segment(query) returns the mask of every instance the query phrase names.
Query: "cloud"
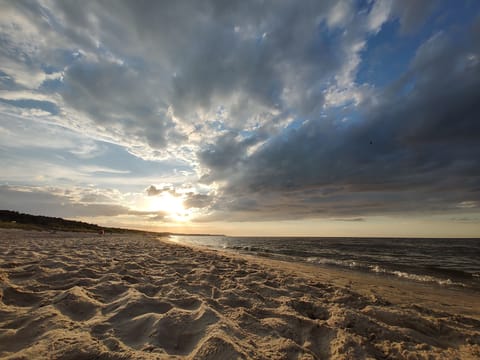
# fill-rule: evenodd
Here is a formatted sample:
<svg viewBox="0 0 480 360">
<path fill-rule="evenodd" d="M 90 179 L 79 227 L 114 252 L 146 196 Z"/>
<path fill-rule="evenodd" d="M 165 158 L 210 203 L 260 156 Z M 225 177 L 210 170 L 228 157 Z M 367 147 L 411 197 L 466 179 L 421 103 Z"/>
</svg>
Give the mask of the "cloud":
<svg viewBox="0 0 480 360">
<path fill-rule="evenodd" d="M 450 220 L 457 223 L 472 224 L 478 224 L 480 220 L 480 218 L 478 217 L 453 217 L 455 218 L 451 218 Z"/>
<path fill-rule="evenodd" d="M 164 191 L 163 190 L 157 189 L 154 185 L 150 185 L 146 190 L 147 195 L 150 196 L 155 196 L 160 194 Z"/>
<path fill-rule="evenodd" d="M 212 0 L 202 4 L 164 3 L 133 4 L 125 0 L 110 4 L 87 1 L 80 6 L 68 2 L 54 1 L 49 3 L 9 4 L 11 16 L 3 33 L 9 44 L 11 60 L 23 65 L 28 54 L 28 63 L 44 71 L 45 77 L 59 73 L 54 92 L 46 78 L 41 83 L 41 90 L 55 94 L 54 104 L 62 115 L 53 120 L 81 131 L 86 128 L 90 134 L 126 146 L 131 152 L 143 157 L 184 156 L 193 162 L 192 152 L 204 152 L 203 141 L 214 142 L 227 131 L 236 135 L 245 130 L 263 132 L 264 136 L 274 135 L 296 117 L 317 117 L 325 102 L 324 84 L 336 79 L 339 88 L 330 90 L 345 100 L 335 103 L 330 95 L 330 103 L 339 105 L 353 97 L 357 103 L 362 101 L 353 83 L 366 31 L 363 26 L 366 17 L 373 17 L 381 3 L 376 3 L 369 14 L 362 14 L 350 2 L 308 2 L 300 6 L 293 2 L 274 2 L 267 4 L 251 1 L 226 7 Z M 332 33 L 327 37 L 327 27 L 346 27 L 345 35 Z M 32 35 L 25 40 L 21 38 L 17 28 Z M 360 19 L 349 22 L 356 10 Z M 19 48 L 27 55 L 18 55 Z M 9 73 L 14 79 L 17 74 L 13 71 Z M 40 12 L 44 17 L 33 16 Z"/>
<path fill-rule="evenodd" d="M 300 6 L 296 1 L 186 2 L 81 1 L 15 2 L 3 3 L 0 18 L 0 131 L 3 181 L 29 185 L 49 183 L 82 187 L 94 185 L 117 189 L 123 195 L 81 191 L 74 195 L 31 190 L 33 208 L 56 213 L 64 206 L 64 214 L 112 214 L 164 218 L 164 214 L 141 213 L 119 204 L 121 196 L 157 196 L 165 192 L 183 199 L 185 205 L 203 215 L 197 221 L 226 220 L 236 221 L 314 218 L 359 219 L 372 214 L 419 212 L 466 211 L 467 207 L 457 205 L 479 202 L 479 100 L 480 42 L 478 17 L 472 25 L 450 26 L 426 23 L 435 10 L 436 1 L 305 1 Z M 416 50 L 385 69 L 386 77 L 369 83 L 362 72 L 367 52 L 378 44 L 384 43 Z M 13 207 L 13 189 L 2 190 Z M 22 204 L 27 205 L 27 192 L 16 192 Z M 420 34 L 415 33 L 426 24 L 430 27 Z"/>
<path fill-rule="evenodd" d="M 3 209 L 12 210 L 26 213 L 67 218 L 104 216 L 117 216 L 123 214 L 128 214 L 130 210 L 123 206 L 116 204 L 108 204 L 85 202 L 77 202 L 67 193 L 58 189 L 53 189 L 34 187 L 17 187 L 5 185 L 0 185 L 0 197 Z"/>
<path fill-rule="evenodd" d="M 367 22 L 367 28 L 374 33 L 378 33 L 382 27 L 383 24 L 392 19 L 398 18 L 400 25 L 400 34 L 409 34 L 418 29 L 425 21 L 435 8 L 437 4 L 437 0 L 375 0 L 371 8 Z"/>
<path fill-rule="evenodd" d="M 29 99 L 27 100 L 12 100 L 0 98 L 0 101 L 21 108 L 33 109 L 37 109 L 42 110 L 53 115 L 58 114 L 58 109 L 56 104 L 48 101 L 42 101 Z"/>
<path fill-rule="evenodd" d="M 339 219 L 333 219 L 336 221 L 355 222 L 363 222 L 366 220 L 363 218 L 337 218 Z"/>
<path fill-rule="evenodd" d="M 155 216 L 149 217 L 148 220 L 154 222 L 164 221 L 167 215 L 166 213 L 158 212 Z"/>
<path fill-rule="evenodd" d="M 62 95 L 67 104 L 82 112 L 95 122 L 106 128 L 121 132 L 124 137 L 128 136 L 139 142 L 145 141 L 152 148 L 164 148 L 167 144 L 167 134 L 175 138 L 175 125 L 168 114 L 168 105 L 157 100 L 158 90 L 148 88 L 148 81 L 142 74 L 131 67 L 105 61 L 99 63 L 95 62 L 86 62 L 80 60 L 69 66 L 65 73 Z"/>
<path fill-rule="evenodd" d="M 238 162 L 234 173 L 227 173 L 220 169 L 209 174 L 211 181 L 226 182 L 218 202 L 224 204 L 223 212 L 237 212 L 231 218 L 245 218 L 249 209 L 252 217 L 270 218 L 375 214 L 430 211 L 430 212 L 453 211 L 466 197 L 477 202 L 480 196 L 480 176 L 479 169 L 480 149 L 478 140 L 480 111 L 478 94 L 480 63 L 472 60 L 470 54 L 480 51 L 471 33 L 466 33 L 465 42 L 458 44 L 451 39 L 449 34 L 440 33 L 425 41 L 418 49 L 407 71 L 382 92 L 378 93 L 378 104 L 362 106 L 362 121 L 340 127 L 334 119 L 313 120 L 272 139 L 253 155 Z M 340 190 L 324 196 L 324 190 L 334 187 Z M 230 158 L 228 150 L 225 156 L 217 160 L 217 165 Z M 238 206 L 238 199 L 243 199 L 244 208 Z"/>
<path fill-rule="evenodd" d="M 83 218 L 132 216 L 138 219 L 145 219 L 149 221 L 163 221 L 167 218 L 167 213 L 162 211 L 151 211 L 137 210 L 128 206 L 120 205 L 124 201 L 124 197 L 118 190 L 89 188 L 71 188 L 67 190 L 61 188 L 49 187 L 41 187 L 0 185 L 0 199 L 3 209 L 13 210 L 26 213 L 68 218 Z"/>
<path fill-rule="evenodd" d="M 367 26 L 368 30 L 375 33 L 379 32 L 382 26 L 389 18 L 393 2 L 392 0 L 376 0 L 373 4 L 372 8 L 371 8 L 367 22 Z"/>
<path fill-rule="evenodd" d="M 207 136 L 212 131 L 208 118 L 213 118 L 220 108 L 224 108 L 229 116 L 222 119 L 224 127 L 239 130 L 246 125 L 254 127 L 280 116 L 286 119 L 292 110 L 301 115 L 307 115 L 320 110 L 324 99 L 318 85 L 333 75 L 341 62 L 342 54 L 334 49 L 334 45 L 321 39 L 319 31 L 327 20 L 334 4 L 310 2 L 300 7 L 292 3 L 272 3 L 268 6 L 252 1 L 226 7 L 212 0 L 203 4 L 167 3 L 132 4 L 126 0 L 107 5 L 87 0 L 81 7 L 72 3 L 54 2 L 46 4 L 11 4 L 12 12 L 19 15 L 10 20 L 11 26 L 3 32 L 10 40 L 11 48 L 27 48 L 33 44 L 40 44 L 29 56 L 29 63 L 41 70 L 44 63 L 53 68 L 43 73 L 61 74 L 57 91 L 61 96 L 60 110 L 72 121 L 107 136 L 109 131 L 113 141 L 135 148 L 143 144 L 148 148 L 162 150 L 163 155 L 187 139 L 195 145 L 196 137 L 189 135 L 200 129 Z M 15 27 L 22 29 L 31 28 L 32 38 L 22 45 Z M 347 5 L 332 12 L 335 24 L 341 21 Z M 24 64 L 24 57 L 19 57 L 12 51 L 12 61 Z M 34 13 L 42 13 L 47 22 L 34 17 Z M 8 71 L 12 79 L 20 75 L 17 71 Z M 50 39 L 57 48 L 48 48 Z M 36 86 L 48 83 L 44 78 Z"/>
<path fill-rule="evenodd" d="M 166 212 L 160 211 L 145 211 L 133 210 L 129 210 L 128 213 L 130 215 L 135 215 L 144 217 L 148 217 L 148 220 L 160 220 L 164 219 L 167 214 Z"/>
<path fill-rule="evenodd" d="M 393 8 L 393 12 L 398 16 L 400 23 L 400 30 L 402 34 L 410 34 L 414 31 L 418 29 L 423 23 L 431 14 L 435 8 L 439 1 L 433 0 L 398 0 L 394 2 Z"/>
<path fill-rule="evenodd" d="M 331 8 L 326 20 L 329 27 L 341 27 L 345 25 L 347 21 L 348 21 L 352 18 L 354 10 L 351 3 L 347 1 L 339 1 Z"/>
<path fill-rule="evenodd" d="M 477 206 L 477 202 L 475 201 L 463 201 L 456 205 L 458 206 L 456 207 L 469 209 L 472 208 L 476 208 Z"/>
<path fill-rule="evenodd" d="M 213 200 L 214 200 L 212 196 L 203 194 L 187 193 L 187 197 L 184 201 L 184 206 L 186 209 L 195 208 L 199 208 L 201 209 L 206 208 L 212 204 Z"/>
<path fill-rule="evenodd" d="M 156 196 L 166 192 L 175 197 L 180 197 L 181 195 L 172 186 L 166 185 L 162 187 L 164 188 L 158 188 L 154 185 L 150 185 L 146 190 L 147 196 Z"/>
</svg>

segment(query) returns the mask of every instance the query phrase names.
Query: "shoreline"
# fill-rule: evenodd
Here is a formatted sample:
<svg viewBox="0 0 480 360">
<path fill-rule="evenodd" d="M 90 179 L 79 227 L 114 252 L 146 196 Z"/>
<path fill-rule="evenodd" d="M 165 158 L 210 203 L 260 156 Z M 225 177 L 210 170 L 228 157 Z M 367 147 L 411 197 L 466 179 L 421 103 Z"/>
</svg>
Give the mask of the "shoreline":
<svg viewBox="0 0 480 360">
<path fill-rule="evenodd" d="M 314 281 L 324 281 L 340 287 L 348 288 L 367 296 L 380 293 L 392 303 L 408 305 L 408 301 L 415 296 L 426 304 L 441 311 L 453 310 L 480 320 L 480 306 L 478 300 L 480 296 L 480 291 L 471 288 L 454 286 L 446 286 L 432 282 L 421 282 L 409 279 L 404 279 L 391 275 L 364 271 L 357 269 L 337 268 L 332 266 L 284 260 L 250 254 L 244 254 L 229 250 L 215 249 L 193 244 L 180 243 L 163 238 L 158 240 L 168 243 L 172 243 L 199 251 L 218 253 L 235 258 L 240 258 L 267 267 L 272 267 L 281 271 L 287 270 Z M 461 306 L 457 304 L 448 304 L 451 299 L 457 297 L 458 293 L 462 295 L 464 301 Z"/>
<path fill-rule="evenodd" d="M 326 359 L 425 358 L 474 359 L 480 357 L 480 309 L 475 294 L 380 277 L 348 270 L 339 270 L 227 252 L 178 243 L 151 235 L 110 235 L 101 237 L 90 234 L 48 233 L 2 230 L 0 234 L 0 358 L 143 359 Z"/>
<path fill-rule="evenodd" d="M 436 253 L 430 249 L 436 239 L 428 239 L 425 243 L 421 243 L 417 246 L 412 244 L 420 239 L 406 239 L 405 244 L 393 244 L 383 239 L 378 243 L 373 239 L 351 238 L 340 238 L 336 240 L 329 238 L 286 238 L 288 242 L 279 238 L 255 238 L 250 241 L 247 237 L 235 238 L 229 237 L 218 239 L 212 237 L 205 241 L 189 236 L 170 236 L 171 241 L 187 245 L 193 245 L 241 254 L 248 254 L 268 259 L 281 260 L 297 263 L 317 265 L 325 269 L 343 269 L 418 282 L 428 284 L 436 284 L 450 288 L 465 288 L 480 292 L 480 265 L 473 255 L 480 244 L 479 240 L 475 239 L 476 243 L 465 243 L 458 239 L 458 255 L 453 255 L 450 243 L 439 244 L 440 250 Z M 386 254 L 378 254 L 377 247 L 386 247 Z M 363 251 L 358 251 L 360 245 L 365 247 Z M 472 246 L 476 249 L 470 250 Z M 411 256 L 408 250 L 412 251 Z"/>
</svg>

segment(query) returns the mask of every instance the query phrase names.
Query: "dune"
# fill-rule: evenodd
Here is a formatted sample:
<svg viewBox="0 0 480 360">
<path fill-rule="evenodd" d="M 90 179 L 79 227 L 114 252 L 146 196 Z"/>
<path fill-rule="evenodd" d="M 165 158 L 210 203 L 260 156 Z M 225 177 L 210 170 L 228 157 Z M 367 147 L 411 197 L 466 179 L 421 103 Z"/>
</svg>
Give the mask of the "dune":
<svg viewBox="0 0 480 360">
<path fill-rule="evenodd" d="M 290 263 L 180 245 L 150 235 L 124 234 L 101 236 L 84 233 L 54 233 L 8 229 L 0 231 L 0 359 L 11 359 L 305 359 L 480 359 L 480 294 L 462 289 L 450 289 L 377 276 Z"/>
</svg>

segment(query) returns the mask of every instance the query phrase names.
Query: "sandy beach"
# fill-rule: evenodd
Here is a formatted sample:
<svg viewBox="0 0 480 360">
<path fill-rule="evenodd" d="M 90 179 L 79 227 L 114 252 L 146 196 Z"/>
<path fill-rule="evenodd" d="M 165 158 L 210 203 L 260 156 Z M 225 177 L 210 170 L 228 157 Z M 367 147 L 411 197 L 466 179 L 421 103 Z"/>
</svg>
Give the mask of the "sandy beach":
<svg viewBox="0 0 480 360">
<path fill-rule="evenodd" d="M 378 276 L 289 263 L 179 245 L 150 235 L 100 235 L 83 233 L 55 233 L 15 230 L 0 230 L 0 359 L 165 359 L 169 358 L 210 359 L 480 359 L 480 297 L 478 293 L 421 284 Z"/>
</svg>

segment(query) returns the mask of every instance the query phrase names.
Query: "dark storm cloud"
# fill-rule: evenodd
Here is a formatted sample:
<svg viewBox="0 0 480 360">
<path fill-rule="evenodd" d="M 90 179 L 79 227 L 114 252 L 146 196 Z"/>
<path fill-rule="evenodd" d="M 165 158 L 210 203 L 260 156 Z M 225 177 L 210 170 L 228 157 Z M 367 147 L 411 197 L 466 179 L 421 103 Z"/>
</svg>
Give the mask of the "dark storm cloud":
<svg viewBox="0 0 480 360">
<path fill-rule="evenodd" d="M 247 153 L 248 149 L 262 141 L 267 139 L 267 134 L 258 131 L 250 136 L 243 138 L 238 138 L 238 134 L 234 131 L 223 134 L 216 138 L 214 144 L 206 144 L 203 149 L 199 152 L 198 157 L 202 164 L 216 174 L 222 173 L 224 176 L 228 176 L 235 172 L 242 164 L 248 156 Z M 207 180 L 210 177 L 207 175 L 203 180 Z"/>
<path fill-rule="evenodd" d="M 333 120 L 313 120 L 272 140 L 249 158 L 244 160 L 236 175 L 224 179 L 222 170 L 210 175 L 215 179 L 228 182 L 221 203 L 228 204 L 224 210 L 238 210 L 236 198 L 256 199 L 250 210 L 265 218 L 281 216 L 279 212 L 287 213 L 292 218 L 320 214 L 332 216 L 339 215 L 379 214 L 394 212 L 455 210 L 463 201 L 478 201 L 480 197 L 480 49 L 474 40 L 475 34 L 467 33 L 463 42 L 457 42 L 449 33 L 437 33 L 420 47 L 407 72 L 388 88 L 377 95 L 377 105 L 363 108 L 362 120 L 341 126 Z M 325 195 L 323 189 L 337 187 L 338 191 Z"/>
</svg>

